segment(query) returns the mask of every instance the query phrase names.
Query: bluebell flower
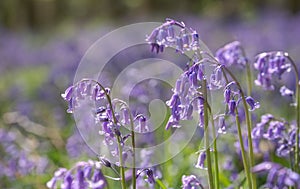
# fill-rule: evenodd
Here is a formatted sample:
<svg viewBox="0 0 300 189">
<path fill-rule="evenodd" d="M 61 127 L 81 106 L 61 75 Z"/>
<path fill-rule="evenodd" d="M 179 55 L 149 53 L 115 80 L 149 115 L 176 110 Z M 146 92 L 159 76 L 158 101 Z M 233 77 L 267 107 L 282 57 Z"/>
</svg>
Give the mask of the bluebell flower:
<svg viewBox="0 0 300 189">
<path fill-rule="evenodd" d="M 197 163 L 196 163 L 195 167 L 201 169 L 205 169 L 205 170 L 208 168 L 205 168 L 206 152 L 204 151 L 200 152 L 200 153 L 198 157 Z"/>
<path fill-rule="evenodd" d="M 151 34 L 147 36 L 146 40 L 151 46 L 151 51 L 153 51 L 158 52 L 156 53 L 162 52 L 164 47 L 171 47 L 175 48 L 177 52 L 181 52 L 182 53 L 186 51 L 195 50 L 199 49 L 200 46 L 199 41 L 199 37 L 198 33 L 194 30 L 190 28 L 185 27 L 185 24 L 171 19 L 167 19 L 165 23 L 164 23 L 160 26 L 154 29 Z M 176 33 L 175 27 L 179 28 L 181 31 Z"/>
<path fill-rule="evenodd" d="M 216 66 L 214 70 L 210 77 L 210 82 L 209 86 L 210 90 L 214 90 L 219 89 L 223 87 L 224 87 L 225 82 L 223 78 L 222 67 L 223 66 Z"/>
<path fill-rule="evenodd" d="M 139 120 L 138 121 L 138 124 L 136 128 L 139 133 L 144 133 L 148 131 L 149 129 L 147 125 L 146 124 L 146 119 L 144 115 L 140 114 L 138 115 L 137 115 L 135 119 Z"/>
<path fill-rule="evenodd" d="M 260 103 L 256 101 L 250 96 L 248 96 L 247 98 L 246 96 L 246 101 L 247 103 L 250 107 L 250 109 L 248 110 L 252 111 L 260 107 Z"/>
<path fill-rule="evenodd" d="M 155 182 L 154 173 L 153 175 L 153 170 L 151 169 L 147 169 L 146 172 L 147 179 L 145 181 L 151 184 L 154 184 Z"/>
<path fill-rule="evenodd" d="M 231 99 L 228 104 L 229 108 L 229 114 L 234 115 L 235 115 L 235 111 L 237 104 L 235 100 L 233 99 Z"/>
</svg>

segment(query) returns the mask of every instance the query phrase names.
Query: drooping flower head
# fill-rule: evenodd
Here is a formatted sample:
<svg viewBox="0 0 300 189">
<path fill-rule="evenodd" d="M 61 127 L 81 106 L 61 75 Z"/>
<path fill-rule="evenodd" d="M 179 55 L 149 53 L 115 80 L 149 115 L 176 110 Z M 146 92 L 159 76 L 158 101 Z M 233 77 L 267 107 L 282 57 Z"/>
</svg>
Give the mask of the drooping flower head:
<svg viewBox="0 0 300 189">
<path fill-rule="evenodd" d="M 166 22 L 164 23 L 160 26 L 154 29 L 151 34 L 147 37 L 146 41 L 148 41 L 151 46 L 151 51 L 158 53 L 163 51 L 165 47 L 171 47 L 175 48 L 177 52 L 181 52 L 182 53 L 185 51 L 196 50 L 200 47 L 199 42 L 199 37 L 198 33 L 194 30 L 185 26 L 184 22 L 180 22 L 170 19 L 166 19 Z M 178 32 L 176 31 L 179 30 Z"/>
<path fill-rule="evenodd" d="M 246 66 L 247 62 L 248 61 L 246 57 L 243 49 L 240 42 L 239 41 L 235 41 L 233 42 L 232 42 L 219 49 L 216 53 L 216 57 L 220 64 L 224 65 L 224 66 L 228 67 L 232 65 L 236 65 L 244 67 Z"/>
</svg>

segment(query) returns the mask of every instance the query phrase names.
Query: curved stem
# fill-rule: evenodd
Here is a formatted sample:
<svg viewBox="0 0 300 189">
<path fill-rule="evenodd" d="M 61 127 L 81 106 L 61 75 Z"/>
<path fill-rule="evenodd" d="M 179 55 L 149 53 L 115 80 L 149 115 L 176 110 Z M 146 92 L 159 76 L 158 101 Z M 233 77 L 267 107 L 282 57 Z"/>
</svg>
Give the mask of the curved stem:
<svg viewBox="0 0 300 189">
<path fill-rule="evenodd" d="M 236 84 L 239 89 L 242 100 L 245 113 L 247 129 L 248 138 L 249 154 L 250 158 L 249 165 L 248 167 L 248 163 L 243 165 L 247 165 L 247 169 L 245 166 L 245 170 L 248 170 L 247 174 L 250 174 L 251 176 L 252 177 L 248 178 L 248 182 L 251 183 L 251 187 L 249 188 L 252 188 L 252 183 L 256 183 L 256 180 L 255 175 L 249 172 L 249 168 L 253 166 L 254 164 L 254 160 L 253 145 L 251 135 L 252 128 L 251 121 L 247 104 L 244 93 L 242 89 L 240 84 L 236 78 L 229 69 L 224 66 L 220 64 L 216 58 L 212 56 L 208 53 L 204 51 L 199 52 L 202 54 L 208 55 L 211 58 L 213 62 L 211 63 L 214 63 L 220 66 L 222 66 L 221 67 L 227 83 L 228 83 L 228 79 L 226 75 L 223 70 L 223 69 L 229 74 L 233 81 L 235 81 Z M 253 187 L 254 189 L 256 188 L 256 184 L 254 184 Z M 251 181 L 249 180 L 250 178 L 251 180 Z"/>
<path fill-rule="evenodd" d="M 300 121 L 300 91 L 299 87 L 300 83 L 299 78 L 299 73 L 296 65 L 292 58 L 287 54 L 284 55 L 289 59 L 295 72 L 296 84 L 296 119 L 297 125 L 296 136 L 296 140 L 295 157 L 295 169 L 298 173 L 299 169 L 299 145 Z"/>
<path fill-rule="evenodd" d="M 225 69 L 225 70 L 236 83 L 236 84 L 239 89 L 240 94 L 242 99 L 245 115 L 246 119 L 247 131 L 248 138 L 249 154 L 250 159 L 249 164 L 250 167 L 253 167 L 255 163 L 254 161 L 254 157 L 253 146 L 251 134 L 252 128 L 251 122 L 250 115 L 247 104 L 244 93 L 240 85 L 240 84 L 234 75 L 224 66 L 221 68 Z M 256 179 L 254 174 L 251 173 L 251 179 L 253 183 L 256 183 L 255 179 Z M 256 185 L 253 185 L 254 188 L 256 188 Z"/>
</svg>

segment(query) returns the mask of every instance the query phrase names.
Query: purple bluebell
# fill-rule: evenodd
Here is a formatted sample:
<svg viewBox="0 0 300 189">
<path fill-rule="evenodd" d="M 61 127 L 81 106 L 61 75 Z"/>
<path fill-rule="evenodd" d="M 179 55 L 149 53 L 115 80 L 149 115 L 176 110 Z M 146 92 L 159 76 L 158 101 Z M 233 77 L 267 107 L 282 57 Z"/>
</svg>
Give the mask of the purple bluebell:
<svg viewBox="0 0 300 189">
<path fill-rule="evenodd" d="M 221 66 L 216 66 L 214 70 L 210 77 L 210 85 L 209 83 L 210 90 L 214 90 L 219 89 L 223 87 L 224 87 L 225 82 L 224 82 L 222 70 Z"/>
<path fill-rule="evenodd" d="M 189 49 L 190 42 L 188 41 L 190 41 L 189 36 L 189 35 L 185 33 L 185 34 L 182 35 L 182 39 L 183 45 L 184 48 Z"/>
<path fill-rule="evenodd" d="M 138 124 L 136 128 L 137 129 L 139 133 L 144 133 L 148 131 L 149 129 L 147 125 L 146 124 L 146 120 L 145 116 L 144 116 L 140 114 L 141 115 L 136 116 L 135 120 L 136 119 L 138 120 Z"/>
<path fill-rule="evenodd" d="M 255 101 L 251 96 L 247 96 L 249 97 L 246 97 L 246 101 L 247 103 L 250 107 L 250 109 L 248 110 L 252 111 L 260 107 L 260 103 Z"/>
<path fill-rule="evenodd" d="M 231 96 L 231 90 L 229 88 L 225 88 L 224 92 L 224 96 L 225 102 L 226 103 L 228 104 L 230 100 Z"/>
<path fill-rule="evenodd" d="M 129 108 L 122 108 L 121 110 L 123 117 L 122 121 L 123 119 L 123 124 L 127 125 L 130 124 L 130 113 L 128 109 Z"/>
<path fill-rule="evenodd" d="M 233 99 L 231 99 L 228 104 L 229 110 L 229 114 L 234 115 L 235 115 L 235 112 L 237 104 L 235 100 Z"/>
<path fill-rule="evenodd" d="M 206 169 L 204 170 L 208 169 L 205 167 L 206 153 L 204 150 L 202 153 L 201 151 L 198 157 L 197 163 L 196 163 L 195 167 L 201 169 Z"/>
<path fill-rule="evenodd" d="M 146 173 L 147 179 L 146 177 L 145 181 L 151 184 L 154 184 L 155 182 L 154 174 L 152 169 L 146 169 Z"/>
</svg>

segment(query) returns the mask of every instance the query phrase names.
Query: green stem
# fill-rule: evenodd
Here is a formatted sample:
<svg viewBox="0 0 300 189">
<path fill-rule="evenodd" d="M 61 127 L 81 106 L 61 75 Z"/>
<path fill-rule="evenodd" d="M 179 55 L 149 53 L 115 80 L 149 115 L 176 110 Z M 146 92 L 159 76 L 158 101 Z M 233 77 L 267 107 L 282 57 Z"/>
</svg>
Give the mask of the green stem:
<svg viewBox="0 0 300 189">
<path fill-rule="evenodd" d="M 300 91 L 299 87 L 300 83 L 299 78 L 299 73 L 296 65 L 292 58 L 287 54 L 284 55 L 288 58 L 292 65 L 295 72 L 296 84 L 296 119 L 297 123 L 296 140 L 295 157 L 295 169 L 298 173 L 299 169 L 299 145 L 300 121 L 300 93 L 299 95 Z"/>
<path fill-rule="evenodd" d="M 209 182 L 209 187 L 210 189 L 214 189 L 213 175 L 212 172 L 211 158 L 210 149 L 209 141 L 208 124 L 208 112 L 207 89 L 207 82 L 205 78 L 203 81 L 203 86 L 204 104 L 204 120 L 205 138 L 206 151 L 207 161 L 208 172 Z"/>
<path fill-rule="evenodd" d="M 248 84 L 247 83 L 248 91 L 247 92 L 248 92 L 248 96 L 251 96 L 252 93 L 252 74 L 251 74 L 251 67 L 250 67 L 250 64 L 248 62 L 246 63 L 247 81 Z M 256 188 L 257 184 L 256 184 L 256 178 L 255 178 L 255 174 L 252 174 L 252 182 L 253 182 L 253 187 Z M 251 161 L 250 167 L 254 166 L 255 163 L 254 158 L 250 158 L 250 161 Z M 248 113 L 250 114 L 249 117 L 250 117 L 250 119 L 248 120 L 249 121 L 249 125 L 251 125 L 252 126 L 251 112 Z M 252 156 L 253 156 L 253 150 L 252 150 Z M 250 140 L 248 139 L 248 142 L 250 142 Z M 249 132 L 248 132 L 248 135 L 249 135 Z M 250 154 L 250 157 L 251 157 L 251 154 Z M 251 153 L 251 151 L 249 153 Z M 252 145 L 251 146 L 252 146 Z"/>
<path fill-rule="evenodd" d="M 210 107 L 208 103 L 206 104 L 208 104 L 208 108 L 210 115 L 212 126 L 212 132 L 214 141 L 213 144 L 214 161 L 215 177 L 216 189 L 219 189 L 220 185 L 219 187 L 219 171 L 218 158 L 217 141 L 215 127 L 213 115 Z"/>
<path fill-rule="evenodd" d="M 121 181 L 121 185 L 122 189 L 126 189 L 125 177 L 125 173 L 123 165 L 122 151 L 121 142 L 120 136 L 117 136 L 118 148 L 119 153 L 120 169 Z"/>
<path fill-rule="evenodd" d="M 224 72 L 224 70 L 229 74 L 233 81 L 235 81 L 236 84 L 239 89 L 242 100 L 245 113 L 247 129 L 248 139 L 249 152 L 250 160 L 249 165 L 251 168 L 254 164 L 254 160 L 253 145 L 251 135 L 252 128 L 251 121 L 247 104 L 244 93 L 241 87 L 241 86 L 236 78 L 230 70 L 224 66 L 221 65 L 215 57 L 211 56 L 209 53 L 201 51 L 201 52 L 199 53 L 208 55 L 214 62 L 220 66 L 222 66 L 223 75 L 226 76 L 226 75 Z M 251 179 L 253 183 L 256 183 L 256 179 L 254 174 L 251 173 Z M 257 185 L 253 185 L 253 188 L 255 189 Z M 227 77 L 225 77 L 226 79 L 226 81 L 228 81 Z M 247 174 L 249 174 L 248 172 Z"/>
<path fill-rule="evenodd" d="M 130 116 L 131 131 L 132 143 L 132 148 L 133 158 L 132 162 L 133 160 L 132 165 L 133 163 L 132 168 L 133 166 L 132 171 L 132 181 L 133 189 L 136 189 L 136 165 L 135 150 L 135 138 L 134 125 L 132 116 L 129 110 Z"/>
<path fill-rule="evenodd" d="M 239 120 L 238 111 L 236 107 L 235 112 L 236 116 L 235 114 L 236 121 L 238 132 L 238 136 L 240 144 L 241 149 L 242 159 L 245 171 L 249 189 L 253 188 L 252 187 L 252 183 L 249 167 L 246 157 L 246 153 L 245 152 L 243 138 L 241 129 L 241 125 Z"/>
</svg>

